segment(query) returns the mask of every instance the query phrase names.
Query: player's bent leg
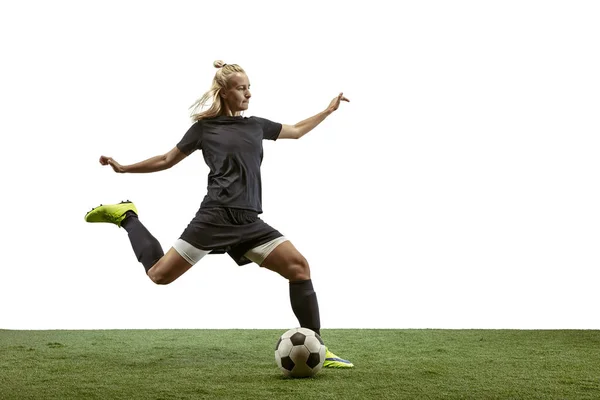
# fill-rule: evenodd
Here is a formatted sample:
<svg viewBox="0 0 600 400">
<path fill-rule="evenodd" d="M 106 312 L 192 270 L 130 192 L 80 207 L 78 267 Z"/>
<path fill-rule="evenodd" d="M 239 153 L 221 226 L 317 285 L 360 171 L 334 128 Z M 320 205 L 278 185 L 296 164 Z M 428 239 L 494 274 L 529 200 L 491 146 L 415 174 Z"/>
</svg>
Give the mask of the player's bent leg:
<svg viewBox="0 0 600 400">
<path fill-rule="evenodd" d="M 276 272 L 283 277 L 289 280 L 290 288 L 290 297 L 292 308 L 301 326 L 311 329 L 320 335 L 320 319 L 317 299 L 310 276 L 310 268 L 307 261 L 291 242 L 286 240 L 278 244 L 265 256 L 265 248 L 268 248 L 268 244 L 252 249 L 245 256 L 263 267 Z M 327 368 L 350 368 L 354 367 L 353 363 L 339 357 L 331 352 L 326 347 L 326 359 L 323 366 Z"/>
<path fill-rule="evenodd" d="M 169 284 L 178 278 L 191 268 L 193 264 L 187 260 L 172 247 L 169 251 L 150 268 L 147 273 L 148 277 L 155 283 L 161 285 Z"/>
</svg>

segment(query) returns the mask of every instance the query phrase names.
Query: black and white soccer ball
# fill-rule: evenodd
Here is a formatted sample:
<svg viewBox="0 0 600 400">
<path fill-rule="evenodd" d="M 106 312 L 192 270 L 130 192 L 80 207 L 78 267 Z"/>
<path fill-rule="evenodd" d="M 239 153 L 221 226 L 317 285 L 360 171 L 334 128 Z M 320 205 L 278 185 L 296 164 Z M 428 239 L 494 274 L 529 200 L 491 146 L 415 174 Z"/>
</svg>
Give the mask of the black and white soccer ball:
<svg viewBox="0 0 600 400">
<path fill-rule="evenodd" d="M 315 332 L 306 328 L 293 328 L 282 334 L 275 347 L 275 360 L 278 366 L 286 376 L 295 377 L 312 377 L 322 369 L 326 354 L 326 349 L 324 343 L 319 335 Z"/>
</svg>

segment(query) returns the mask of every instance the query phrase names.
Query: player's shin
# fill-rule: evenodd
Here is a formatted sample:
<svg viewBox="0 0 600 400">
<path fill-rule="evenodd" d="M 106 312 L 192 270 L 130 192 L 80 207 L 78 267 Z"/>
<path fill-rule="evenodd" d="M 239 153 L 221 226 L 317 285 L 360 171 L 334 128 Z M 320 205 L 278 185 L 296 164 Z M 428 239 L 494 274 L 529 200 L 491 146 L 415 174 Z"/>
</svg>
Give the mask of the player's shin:
<svg viewBox="0 0 600 400">
<path fill-rule="evenodd" d="M 122 226 L 128 233 L 129 238 L 135 254 L 139 262 L 141 262 L 147 272 L 164 254 L 162 247 L 158 241 L 139 220 L 136 214 L 129 211 L 126 219 L 122 222 Z"/>
<path fill-rule="evenodd" d="M 292 309 L 298 320 L 301 327 L 310 329 L 320 335 L 320 319 L 318 303 L 316 294 L 313 288 L 312 281 L 310 280 L 296 281 L 290 282 L 290 297 Z"/>
</svg>

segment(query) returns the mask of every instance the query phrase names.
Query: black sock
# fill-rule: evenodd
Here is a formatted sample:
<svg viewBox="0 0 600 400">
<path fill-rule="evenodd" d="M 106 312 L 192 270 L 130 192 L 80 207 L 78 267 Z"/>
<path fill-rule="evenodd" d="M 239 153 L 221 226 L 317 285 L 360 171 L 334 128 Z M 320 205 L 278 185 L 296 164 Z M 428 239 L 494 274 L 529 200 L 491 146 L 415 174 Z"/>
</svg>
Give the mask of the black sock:
<svg viewBox="0 0 600 400">
<path fill-rule="evenodd" d="M 317 297 L 312 284 L 312 280 L 289 282 L 291 305 L 294 313 L 298 319 L 300 326 L 310 329 L 320 335 L 320 318 Z"/>
<path fill-rule="evenodd" d="M 141 262 L 147 272 L 164 254 L 162 247 L 158 241 L 145 227 L 139 220 L 137 215 L 131 211 L 126 212 L 127 217 L 123 221 L 121 225 L 128 233 L 129 238 L 135 254 L 139 262 Z"/>
</svg>

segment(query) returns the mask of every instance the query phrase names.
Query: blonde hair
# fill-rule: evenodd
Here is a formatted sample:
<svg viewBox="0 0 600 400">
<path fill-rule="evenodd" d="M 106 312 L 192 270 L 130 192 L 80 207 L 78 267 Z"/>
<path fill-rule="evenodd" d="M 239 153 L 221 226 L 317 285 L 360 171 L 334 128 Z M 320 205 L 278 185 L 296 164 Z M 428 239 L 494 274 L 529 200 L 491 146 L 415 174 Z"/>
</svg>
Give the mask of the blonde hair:
<svg viewBox="0 0 600 400">
<path fill-rule="evenodd" d="M 223 101 L 220 95 L 221 90 L 225 90 L 228 88 L 230 77 L 235 73 L 246 73 L 238 64 L 227 64 L 220 60 L 216 60 L 213 64 L 214 68 L 219 68 L 214 77 L 211 88 L 206 92 L 190 107 L 192 120 L 197 121 L 203 119 L 212 118 L 223 114 Z M 206 111 L 201 111 L 210 100 L 211 105 Z"/>
</svg>

